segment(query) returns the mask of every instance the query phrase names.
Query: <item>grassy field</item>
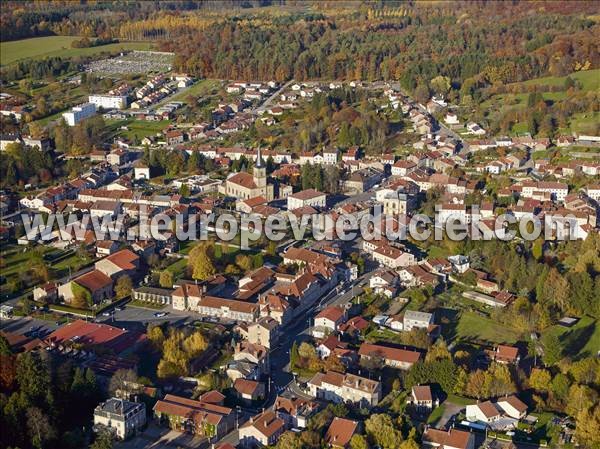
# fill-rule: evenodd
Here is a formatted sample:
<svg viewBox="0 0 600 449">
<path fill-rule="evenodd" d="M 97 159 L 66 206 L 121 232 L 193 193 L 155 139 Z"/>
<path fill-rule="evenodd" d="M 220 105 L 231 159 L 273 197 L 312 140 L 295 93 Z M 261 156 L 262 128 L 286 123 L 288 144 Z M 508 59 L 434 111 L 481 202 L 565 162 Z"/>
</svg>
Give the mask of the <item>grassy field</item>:
<svg viewBox="0 0 600 449">
<path fill-rule="evenodd" d="M 526 107 L 529 95 L 527 88 L 534 85 L 539 86 L 557 86 L 560 90 L 556 92 L 543 92 L 542 96 L 545 101 L 555 102 L 567 99 L 567 91 L 563 89 L 567 76 L 562 77 L 549 77 L 537 78 L 511 85 L 522 87 L 521 93 L 511 94 L 500 94 L 494 95 L 481 104 L 482 109 L 490 111 L 500 111 L 497 113 L 503 113 L 512 110 L 520 110 Z M 600 113 L 581 113 L 573 115 L 570 119 L 568 128 L 559 130 L 562 133 L 568 133 L 572 132 L 583 133 L 593 132 L 594 127 L 600 117 Z M 582 91 L 600 91 L 600 69 L 576 72 L 567 75 L 572 79 L 581 83 Z M 510 134 L 515 135 L 519 135 L 525 133 L 528 129 L 526 123 L 518 123 L 513 126 Z"/>
<path fill-rule="evenodd" d="M 591 70 L 575 72 L 567 76 L 572 79 L 579 81 L 582 85 L 584 90 L 596 90 L 600 89 L 600 68 Z M 527 85 L 561 86 L 564 86 L 567 75 L 563 77 L 545 77 L 532 79 L 518 84 L 529 86 Z"/>
<path fill-rule="evenodd" d="M 153 136 L 159 133 L 170 125 L 172 121 L 166 120 L 156 121 L 134 120 L 128 119 L 130 120 L 106 120 L 107 126 L 108 124 L 113 131 L 114 129 L 115 136 L 120 136 L 131 140 L 136 137 L 140 140 L 148 136 Z M 121 126 L 126 126 L 128 130 L 120 130 Z"/>
<path fill-rule="evenodd" d="M 22 59 L 41 58 L 52 56 L 58 56 L 66 58 L 78 56 L 87 56 L 107 51 L 130 50 L 150 50 L 153 44 L 149 42 L 122 42 L 87 48 L 71 48 L 71 42 L 81 38 L 74 36 L 47 36 L 0 43 L 0 64 L 5 65 Z"/>
<path fill-rule="evenodd" d="M 600 350 L 600 327 L 595 319 L 586 316 L 580 319 L 578 323 L 570 328 L 565 327 L 558 325 L 552 326 L 543 332 L 546 334 L 553 334 L 557 336 L 562 345 L 564 352 L 577 359 L 586 357 L 595 356 Z"/>
<path fill-rule="evenodd" d="M 460 315 L 460 317 L 455 329 L 455 339 L 458 340 L 483 342 L 494 343 L 505 343 L 509 344 L 514 343 L 519 340 L 519 334 L 515 330 L 508 328 L 504 325 L 496 322 L 493 320 L 472 312 L 463 311 Z"/>
<path fill-rule="evenodd" d="M 193 85 L 186 89 L 182 92 L 175 95 L 167 101 L 181 101 L 185 102 L 189 96 L 198 97 L 202 97 L 213 93 L 213 91 L 218 91 L 222 83 L 220 80 L 210 79 L 205 79 L 197 82 Z"/>
</svg>

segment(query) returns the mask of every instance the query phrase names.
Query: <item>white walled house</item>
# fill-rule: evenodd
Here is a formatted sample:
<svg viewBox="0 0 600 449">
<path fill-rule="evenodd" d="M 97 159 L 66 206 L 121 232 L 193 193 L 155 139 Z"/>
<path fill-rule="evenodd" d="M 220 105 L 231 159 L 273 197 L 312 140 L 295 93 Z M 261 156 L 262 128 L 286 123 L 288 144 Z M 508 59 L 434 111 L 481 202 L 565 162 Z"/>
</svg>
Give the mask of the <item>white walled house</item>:
<svg viewBox="0 0 600 449">
<path fill-rule="evenodd" d="M 325 208 L 326 204 L 326 194 L 313 189 L 307 189 L 288 196 L 287 201 L 287 207 L 289 211 L 296 209 L 308 206 L 314 207 Z"/>
</svg>

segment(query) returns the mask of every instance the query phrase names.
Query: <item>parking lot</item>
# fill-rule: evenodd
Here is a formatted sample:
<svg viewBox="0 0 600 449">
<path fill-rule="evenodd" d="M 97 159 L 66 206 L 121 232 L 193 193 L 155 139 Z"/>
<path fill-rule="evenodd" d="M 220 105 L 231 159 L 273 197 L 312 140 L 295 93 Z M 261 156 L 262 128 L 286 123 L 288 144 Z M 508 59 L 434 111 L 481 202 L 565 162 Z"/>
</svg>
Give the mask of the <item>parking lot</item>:
<svg viewBox="0 0 600 449">
<path fill-rule="evenodd" d="M 159 310 L 126 305 L 120 310 L 116 310 L 108 316 L 101 315 L 95 320 L 118 327 L 125 328 L 131 330 L 144 331 L 148 324 L 155 323 L 159 324 L 165 322 L 177 325 L 192 321 L 199 318 L 190 315 L 190 313 L 178 311 L 174 311 L 170 305 L 163 309 Z M 163 316 L 156 316 L 165 313 L 167 313 Z"/>
<path fill-rule="evenodd" d="M 49 321 L 28 317 L 15 317 L 11 319 L 2 319 L 0 325 L 1 330 L 31 337 L 35 337 L 42 338 L 51 333 L 59 327 L 54 321 Z"/>
<path fill-rule="evenodd" d="M 205 437 L 199 437 L 165 428 L 159 427 L 154 424 L 150 424 L 144 432 L 135 437 L 123 442 L 117 443 L 115 446 L 116 449 L 150 449 L 167 447 L 174 448 L 197 448 L 203 446 L 207 446 Z"/>
</svg>

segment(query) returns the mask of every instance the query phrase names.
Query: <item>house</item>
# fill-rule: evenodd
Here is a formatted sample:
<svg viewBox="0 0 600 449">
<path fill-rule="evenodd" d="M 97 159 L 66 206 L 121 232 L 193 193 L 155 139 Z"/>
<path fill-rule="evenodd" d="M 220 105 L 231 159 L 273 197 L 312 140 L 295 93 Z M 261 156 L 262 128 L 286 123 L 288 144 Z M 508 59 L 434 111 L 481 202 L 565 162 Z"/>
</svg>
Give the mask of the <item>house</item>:
<svg viewBox="0 0 600 449">
<path fill-rule="evenodd" d="M 279 437 L 285 430 L 285 423 L 283 419 L 279 418 L 275 412 L 270 410 L 267 410 L 253 417 L 239 428 L 239 440 L 242 447 L 246 448 L 250 448 L 258 446 L 267 446 L 274 445 L 277 441 Z"/>
<path fill-rule="evenodd" d="M 56 283 L 52 282 L 48 282 L 33 289 L 33 296 L 35 301 L 43 301 L 47 303 L 50 303 L 54 301 L 58 298 L 58 287 Z"/>
<path fill-rule="evenodd" d="M 371 254 L 374 260 L 378 262 L 382 265 L 393 269 L 413 265 L 416 263 L 415 256 L 396 247 L 386 243 L 382 243 L 374 248 Z"/>
<path fill-rule="evenodd" d="M 368 328 L 369 322 L 361 316 L 357 316 L 350 319 L 339 327 L 341 334 L 346 335 L 355 336 L 360 334 Z"/>
<path fill-rule="evenodd" d="M 96 256 L 101 257 L 115 253 L 119 247 L 119 242 L 112 240 L 102 240 L 96 242 Z"/>
<path fill-rule="evenodd" d="M 264 383 L 253 380 L 239 378 L 234 381 L 233 387 L 238 397 L 248 403 L 249 402 L 256 401 L 265 398 L 265 387 Z"/>
<path fill-rule="evenodd" d="M 488 424 L 500 420 L 502 416 L 502 412 L 495 404 L 488 400 L 484 402 L 475 404 L 467 405 L 465 414 L 468 421 L 475 422 L 480 422 Z"/>
<path fill-rule="evenodd" d="M 146 423 L 146 407 L 144 403 L 132 402 L 126 400 L 115 398 L 111 398 L 96 407 L 94 411 L 94 430 L 99 431 L 102 429 L 107 429 L 119 439 L 124 440 L 134 435 L 144 427 Z"/>
<path fill-rule="evenodd" d="M 212 317 L 219 319 L 226 319 L 243 322 L 253 322 L 258 318 L 260 310 L 258 304 L 245 302 L 210 296 L 204 296 L 197 302 L 196 307 L 190 306 L 187 307 L 188 310 L 193 310 L 202 315 Z M 175 292 L 173 295 L 173 303 L 175 309 Z"/>
<path fill-rule="evenodd" d="M 331 423 L 325 435 L 325 442 L 329 447 L 346 449 L 348 446 L 352 437 L 356 431 L 359 422 L 339 417 L 335 417 Z"/>
<path fill-rule="evenodd" d="M 422 436 L 422 440 L 423 446 L 444 449 L 474 449 L 475 439 L 473 433 L 468 432 L 452 428 L 448 430 L 441 430 L 427 427 Z"/>
<path fill-rule="evenodd" d="M 460 122 L 456 113 L 451 112 L 447 112 L 447 113 L 444 118 L 444 122 L 449 125 L 456 125 L 460 124 Z"/>
<path fill-rule="evenodd" d="M 325 373 L 316 373 L 308 383 L 308 388 L 311 396 L 331 402 L 336 403 L 353 403 L 360 407 L 369 407 L 376 406 L 382 398 L 382 387 L 379 381 L 369 379 L 348 373 L 344 374 L 333 371 L 329 371 Z"/>
<path fill-rule="evenodd" d="M 260 345 L 253 344 L 246 341 L 243 341 L 235 346 L 235 350 L 232 362 L 227 365 L 226 370 L 227 376 L 234 381 L 240 378 L 256 380 L 260 378 L 263 374 L 268 374 L 270 370 L 269 354 L 268 349 Z"/>
<path fill-rule="evenodd" d="M 403 324 L 403 331 L 410 331 L 416 328 L 419 329 L 428 329 L 430 325 L 434 324 L 434 317 L 432 313 L 423 312 L 417 311 L 408 310 L 404 313 Z"/>
<path fill-rule="evenodd" d="M 96 270 L 100 271 L 114 280 L 121 276 L 126 275 L 131 278 L 135 278 L 140 267 L 140 257 L 129 249 L 124 249 L 114 253 L 95 263 Z"/>
<path fill-rule="evenodd" d="M 504 414 L 512 418 L 519 420 L 523 419 L 526 416 L 528 408 L 526 404 L 522 402 L 519 398 L 514 395 L 511 395 L 497 400 L 497 404 L 504 412 Z"/>
<path fill-rule="evenodd" d="M 434 401 L 430 385 L 425 385 L 421 386 L 419 385 L 417 386 L 413 386 L 411 392 L 411 396 L 409 400 L 416 408 L 419 412 L 428 412 L 432 410 L 434 406 L 438 404 L 438 400 Z"/>
<path fill-rule="evenodd" d="M 381 359 L 382 363 L 388 366 L 404 370 L 408 369 L 421 358 L 421 354 L 416 351 L 385 346 L 367 343 L 362 343 L 359 349 L 359 356 L 363 359 L 371 360 L 372 359 Z"/>
<path fill-rule="evenodd" d="M 293 428 L 304 428 L 307 426 L 308 420 L 319 408 L 319 404 L 315 401 L 299 398 L 295 396 L 290 397 L 284 396 L 277 396 L 273 408 L 277 415 L 286 422 L 286 427 Z"/>
<path fill-rule="evenodd" d="M 330 335 L 319 342 L 316 348 L 317 355 L 322 359 L 326 358 L 333 354 L 336 349 L 348 349 L 348 344 L 340 341 L 339 337 L 334 335 Z"/>
<path fill-rule="evenodd" d="M 170 394 L 168 394 L 161 400 L 157 401 L 153 409 L 155 417 L 159 423 L 168 425 L 171 429 L 187 432 L 208 437 L 221 437 L 233 429 L 235 422 L 235 414 L 233 410 L 229 408 L 213 402 L 210 396 L 204 395 L 198 400 L 194 400 Z"/>
<path fill-rule="evenodd" d="M 274 347 L 279 335 L 279 323 L 274 319 L 268 316 L 259 319 L 255 322 L 248 325 L 248 341 L 253 344 L 257 344 L 270 349 Z"/>
<path fill-rule="evenodd" d="M 400 280 L 395 271 L 386 269 L 380 269 L 373 274 L 369 281 L 369 286 L 373 291 L 375 293 L 384 295 L 390 298 L 394 297 L 397 292 Z"/>
<path fill-rule="evenodd" d="M 89 297 L 90 306 L 99 303 L 106 299 L 110 299 L 113 295 L 113 280 L 103 272 L 96 269 L 79 276 L 64 284 L 58 287 L 58 297 L 63 299 L 66 303 L 71 303 L 76 296 L 81 295 L 87 302 Z"/>
<path fill-rule="evenodd" d="M 346 318 L 346 314 L 343 308 L 335 306 L 331 306 L 324 309 L 315 317 L 313 329 L 313 336 L 320 338 L 337 331 L 340 324 L 344 322 Z"/>
<path fill-rule="evenodd" d="M 326 204 L 326 194 L 318 191 L 314 189 L 307 189 L 288 196 L 287 199 L 287 207 L 289 211 L 296 209 L 302 208 L 307 206 L 321 208 L 325 208 Z"/>
<path fill-rule="evenodd" d="M 518 364 L 520 360 L 519 349 L 516 347 L 505 345 L 498 345 L 494 351 L 491 351 L 490 355 L 493 360 L 499 363 L 510 364 Z"/>
</svg>

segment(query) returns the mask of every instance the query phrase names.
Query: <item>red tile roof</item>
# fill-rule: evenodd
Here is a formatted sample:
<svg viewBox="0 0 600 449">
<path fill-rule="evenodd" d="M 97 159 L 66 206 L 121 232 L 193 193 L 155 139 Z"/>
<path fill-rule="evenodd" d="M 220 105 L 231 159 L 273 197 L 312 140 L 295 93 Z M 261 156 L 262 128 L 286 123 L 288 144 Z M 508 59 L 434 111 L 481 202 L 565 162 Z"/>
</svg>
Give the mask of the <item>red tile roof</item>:
<svg viewBox="0 0 600 449">
<path fill-rule="evenodd" d="M 345 313 L 341 307 L 336 306 L 332 306 L 324 309 L 315 317 L 316 319 L 323 318 L 327 319 L 331 321 L 336 322 L 340 320 L 344 317 Z"/>
<path fill-rule="evenodd" d="M 328 429 L 325 436 L 325 439 L 327 443 L 335 447 L 346 447 L 349 443 L 357 428 L 358 422 L 342 418 L 335 417 Z"/>
<path fill-rule="evenodd" d="M 468 447 L 471 434 L 465 431 L 454 429 L 450 429 L 449 431 L 430 428 L 425 430 L 422 438 L 424 442 L 434 443 L 436 445 L 455 448 L 464 449 Z"/>
<path fill-rule="evenodd" d="M 58 329 L 45 338 L 46 344 L 54 344 L 58 345 L 68 341 L 76 342 L 80 344 L 93 346 L 100 345 L 112 349 L 117 353 L 121 352 L 129 348 L 143 338 L 141 334 L 125 330 L 105 324 L 95 323 L 91 323 L 81 320 L 77 320 Z"/>
<path fill-rule="evenodd" d="M 415 363 L 420 359 L 421 355 L 419 352 L 403 349 L 389 347 L 367 343 L 363 343 L 360 347 L 359 352 L 359 356 L 367 356 L 378 355 L 388 360 L 410 363 Z"/>
<path fill-rule="evenodd" d="M 130 250 L 128 249 L 124 249 L 105 258 L 123 270 L 134 270 L 137 268 L 136 264 L 139 260 L 139 256 Z"/>
<path fill-rule="evenodd" d="M 92 293 L 96 291 L 106 287 L 112 284 L 112 279 L 108 276 L 102 272 L 98 270 L 93 270 L 76 278 L 72 281 L 90 291 Z"/>
</svg>

